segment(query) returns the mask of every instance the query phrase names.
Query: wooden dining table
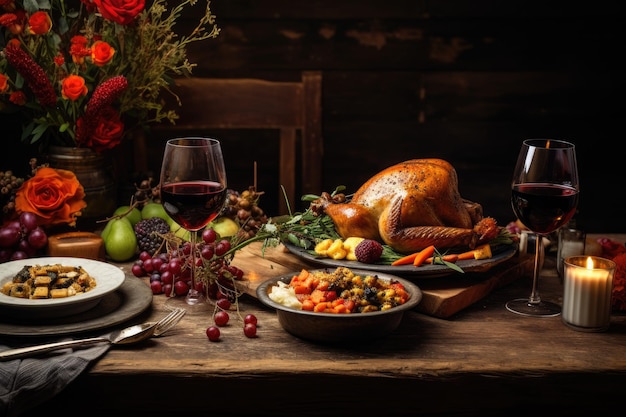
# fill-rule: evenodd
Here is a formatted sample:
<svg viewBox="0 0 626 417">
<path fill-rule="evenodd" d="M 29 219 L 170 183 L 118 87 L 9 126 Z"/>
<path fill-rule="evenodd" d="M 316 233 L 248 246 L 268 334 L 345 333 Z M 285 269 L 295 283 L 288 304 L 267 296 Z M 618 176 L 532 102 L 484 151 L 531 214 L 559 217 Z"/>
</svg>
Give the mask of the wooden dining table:
<svg viewBox="0 0 626 417">
<path fill-rule="evenodd" d="M 239 298 L 239 311 L 231 311 L 229 324 L 222 328 L 219 342 L 210 342 L 204 332 L 213 322 L 211 315 L 188 315 L 167 334 L 136 346 L 114 347 L 56 397 L 26 415 L 105 416 L 120 415 L 147 416 L 410 416 L 515 416 L 538 415 L 581 416 L 622 415 L 626 406 L 626 314 L 613 311 L 608 331 L 593 333 L 576 331 L 564 325 L 560 316 L 548 318 L 525 317 L 508 312 L 503 304 L 509 299 L 529 296 L 531 285 L 529 255 L 518 253 L 507 266 L 466 277 L 437 277 L 441 291 L 434 280 L 415 280 L 425 290 L 424 302 L 431 303 L 427 312 L 418 308 L 406 313 L 397 329 L 385 337 L 353 343 L 328 344 L 301 339 L 286 332 L 279 323 L 275 311 L 261 304 L 250 289 Z M 291 271 L 314 267 L 280 246 L 262 252 L 260 245 L 251 245 L 235 255 L 234 263 L 256 282 Z M 561 304 L 563 289 L 552 256 L 546 256 L 539 288 L 542 298 Z M 131 321 L 155 320 L 166 313 L 165 295 L 154 295 L 151 307 Z M 258 319 L 257 338 L 244 336 L 242 316 L 253 313 Z M 442 310 L 441 300 L 451 301 L 456 297 L 472 300 L 467 306 L 457 303 L 459 311 Z M 148 278 L 135 278 L 130 271 L 131 263 L 120 264 L 128 279 L 141 279 L 148 285 Z M 626 243 L 626 235 L 605 235 L 617 241 Z M 500 275 L 499 282 L 489 282 L 493 275 Z"/>
</svg>

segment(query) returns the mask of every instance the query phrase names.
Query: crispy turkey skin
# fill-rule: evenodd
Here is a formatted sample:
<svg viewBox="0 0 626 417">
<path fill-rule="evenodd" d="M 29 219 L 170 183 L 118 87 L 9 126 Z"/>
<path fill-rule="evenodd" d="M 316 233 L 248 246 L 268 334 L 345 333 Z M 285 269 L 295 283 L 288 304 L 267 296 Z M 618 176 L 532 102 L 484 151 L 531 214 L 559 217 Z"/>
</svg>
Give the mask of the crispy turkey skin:
<svg viewBox="0 0 626 417">
<path fill-rule="evenodd" d="M 498 228 L 495 220 L 488 217 L 484 218 L 481 205 L 464 199 L 459 194 L 457 173 L 450 163 L 442 159 L 430 158 L 409 160 L 387 168 L 372 177 L 360 187 L 349 202 L 336 204 L 329 200 L 322 202 L 324 212 L 331 217 L 339 234 L 344 238 L 355 236 L 377 240 L 388 245 L 396 251 L 403 253 L 416 252 L 432 244 L 439 249 L 461 246 L 474 247 L 478 244 L 490 240 L 498 234 Z"/>
</svg>

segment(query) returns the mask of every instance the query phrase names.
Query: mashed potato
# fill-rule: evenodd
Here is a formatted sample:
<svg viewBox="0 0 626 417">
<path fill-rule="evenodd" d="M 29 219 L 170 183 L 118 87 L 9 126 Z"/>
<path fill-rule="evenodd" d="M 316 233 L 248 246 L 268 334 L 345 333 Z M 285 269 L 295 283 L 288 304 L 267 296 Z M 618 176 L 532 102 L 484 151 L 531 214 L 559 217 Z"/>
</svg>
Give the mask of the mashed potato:
<svg viewBox="0 0 626 417">
<path fill-rule="evenodd" d="M 268 295 L 270 299 L 271 299 L 275 302 L 288 307 L 296 309 L 301 309 L 302 305 L 296 296 L 294 288 L 285 283 L 281 281 L 277 281 L 277 286 L 272 287 L 271 291 Z"/>
</svg>

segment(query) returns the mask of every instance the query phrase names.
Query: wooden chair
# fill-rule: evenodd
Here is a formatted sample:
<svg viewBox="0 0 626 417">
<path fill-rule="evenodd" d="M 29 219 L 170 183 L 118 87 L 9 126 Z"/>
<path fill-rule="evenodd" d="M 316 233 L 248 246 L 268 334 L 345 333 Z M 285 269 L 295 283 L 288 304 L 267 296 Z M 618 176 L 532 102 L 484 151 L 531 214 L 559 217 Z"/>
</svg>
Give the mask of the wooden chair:
<svg viewBox="0 0 626 417">
<path fill-rule="evenodd" d="M 321 98 L 322 77 L 319 71 L 308 71 L 302 73 L 301 81 L 272 81 L 249 78 L 178 78 L 174 90 L 184 104 L 178 110 L 180 118 L 173 127 L 158 127 L 162 129 L 192 130 L 196 131 L 228 129 L 267 129 L 279 131 L 279 182 L 284 188 L 292 208 L 301 196 L 296 196 L 296 190 L 305 193 L 320 193 L 322 189 L 322 160 L 323 152 Z M 135 169 L 140 172 L 147 170 L 146 150 L 147 140 L 135 140 Z M 280 194 L 278 205 L 280 214 L 287 213 L 285 198 Z M 299 172 L 296 165 L 300 163 Z M 297 188 L 298 178 L 300 182 Z"/>
</svg>

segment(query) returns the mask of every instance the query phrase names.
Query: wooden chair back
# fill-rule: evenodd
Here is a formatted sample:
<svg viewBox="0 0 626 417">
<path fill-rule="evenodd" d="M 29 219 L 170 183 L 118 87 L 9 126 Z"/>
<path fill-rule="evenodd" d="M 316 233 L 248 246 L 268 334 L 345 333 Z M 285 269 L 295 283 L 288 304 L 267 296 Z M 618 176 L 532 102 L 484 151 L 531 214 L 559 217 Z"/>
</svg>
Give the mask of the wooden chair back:
<svg viewBox="0 0 626 417">
<path fill-rule="evenodd" d="M 320 194 L 322 185 L 322 158 L 323 154 L 321 97 L 322 79 L 321 73 L 317 71 L 302 72 L 301 81 L 273 81 L 251 78 L 185 78 L 177 79 L 173 91 L 180 97 L 183 104 L 178 112 L 180 117 L 171 129 L 195 131 L 229 129 L 267 129 L 279 131 L 279 180 L 284 189 L 292 207 L 299 197 L 295 192 Z M 135 148 L 135 170 L 142 171 L 147 169 L 147 162 L 141 158 L 147 154 L 144 141 L 137 141 Z M 279 214 L 287 213 L 286 203 L 283 196 L 279 193 Z M 158 129 L 170 129 L 164 126 Z"/>
</svg>

